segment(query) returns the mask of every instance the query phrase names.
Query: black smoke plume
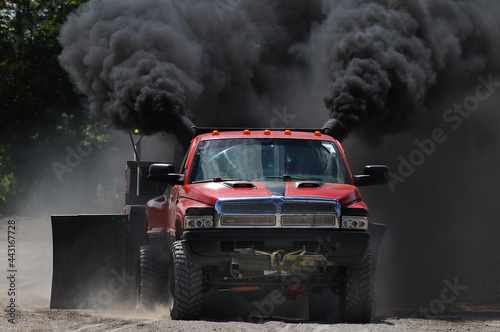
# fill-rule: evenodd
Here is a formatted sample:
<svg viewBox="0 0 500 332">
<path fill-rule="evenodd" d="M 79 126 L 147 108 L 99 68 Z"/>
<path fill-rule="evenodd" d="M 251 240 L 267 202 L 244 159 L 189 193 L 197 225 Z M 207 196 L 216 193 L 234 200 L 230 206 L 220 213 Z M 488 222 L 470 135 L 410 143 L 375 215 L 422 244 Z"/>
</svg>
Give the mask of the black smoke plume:
<svg viewBox="0 0 500 332">
<path fill-rule="evenodd" d="M 219 1 L 171 0 L 111 1 L 91 1 L 70 17 L 61 34 L 62 53 L 61 62 L 75 80 L 79 89 L 89 97 L 91 113 L 98 118 L 109 118 L 117 128 L 138 128 L 147 134 L 172 130 L 179 115 L 186 114 L 204 122 L 247 123 L 260 122 L 255 116 L 255 109 L 271 109 L 273 105 L 286 104 L 295 86 L 300 87 L 306 99 L 314 94 L 303 86 L 324 83 L 325 103 L 332 117 L 340 120 L 345 134 L 355 128 L 364 127 L 363 134 L 372 138 L 408 128 L 416 116 L 424 112 L 432 95 L 441 99 L 441 91 L 482 72 L 498 68 L 500 56 L 497 42 L 500 38 L 498 17 L 500 5 L 493 1 L 370 1 L 362 0 L 322 1 Z"/>
<path fill-rule="evenodd" d="M 356 127 L 365 126 L 364 135 L 371 137 L 408 128 L 416 116 L 424 112 L 430 94 L 485 71 L 498 68 L 500 56 L 496 42 L 500 39 L 498 15 L 500 6 L 494 1 L 366 1 L 355 0 L 333 1 L 277 1 L 273 2 L 149 0 L 140 1 L 91 1 L 70 17 L 61 34 L 62 53 L 61 62 L 77 82 L 78 88 L 89 97 L 91 113 L 98 118 L 109 118 L 117 128 L 139 128 L 146 134 L 172 130 L 178 117 L 186 113 L 208 122 L 215 117 L 223 117 L 231 122 L 257 122 L 252 115 L 257 108 L 269 109 L 275 104 L 286 103 L 287 93 L 295 86 L 302 86 L 307 79 L 327 82 L 325 104 L 330 111 L 330 116 L 340 121 L 346 133 Z"/>
<path fill-rule="evenodd" d="M 200 118 L 208 122 L 215 117 L 225 122 L 229 118 L 239 121 L 248 120 L 257 105 L 262 105 L 271 94 L 302 69 L 295 65 L 298 61 L 287 52 L 295 41 L 303 41 L 308 38 L 312 22 L 322 15 L 318 0 L 306 4 L 300 1 L 285 1 L 270 3 L 243 1 L 233 1 L 229 4 L 213 1 L 147 0 L 143 1 L 123 0 L 105 1 L 90 1 L 69 18 L 61 33 L 60 41 L 63 47 L 61 62 L 75 80 L 79 89 L 88 96 L 91 113 L 98 118 L 109 118 L 116 127 L 125 129 L 138 128 L 147 134 L 163 131 L 172 131 L 179 116 L 184 114 Z"/>
<path fill-rule="evenodd" d="M 395 132 L 408 129 L 418 115 L 422 114 L 433 98 L 444 98 L 447 94 L 436 93 L 432 97 L 432 91 L 443 92 L 457 87 L 456 82 L 467 81 L 481 73 L 499 69 L 500 49 L 497 44 L 500 37 L 499 23 L 500 5 L 494 1 L 453 1 L 449 0 L 431 1 L 378 1 L 345 0 L 341 1 L 323 1 L 323 11 L 327 17 L 311 35 L 311 42 L 308 46 L 309 56 L 319 58 L 318 70 L 328 74 L 329 91 L 324 101 L 332 116 L 343 124 L 345 132 L 365 125 L 363 135 L 372 139 L 388 132 Z"/>
</svg>

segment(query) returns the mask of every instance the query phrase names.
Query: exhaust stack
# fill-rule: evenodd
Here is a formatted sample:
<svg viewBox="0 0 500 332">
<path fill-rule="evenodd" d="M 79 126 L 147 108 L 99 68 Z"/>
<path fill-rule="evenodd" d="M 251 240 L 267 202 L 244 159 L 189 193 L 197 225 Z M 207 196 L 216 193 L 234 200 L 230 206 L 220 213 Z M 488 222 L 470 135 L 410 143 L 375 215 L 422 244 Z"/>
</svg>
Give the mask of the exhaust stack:
<svg viewBox="0 0 500 332">
<path fill-rule="evenodd" d="M 177 122 L 175 126 L 175 135 L 178 141 L 182 146 L 185 152 L 189 147 L 190 141 L 195 135 L 195 131 L 196 127 L 194 123 L 190 119 L 185 116 L 181 116 Z"/>
<path fill-rule="evenodd" d="M 344 126 L 339 120 L 332 118 L 330 118 L 321 128 L 324 133 L 331 136 L 339 141 L 341 141 L 347 133 L 345 131 Z"/>
</svg>

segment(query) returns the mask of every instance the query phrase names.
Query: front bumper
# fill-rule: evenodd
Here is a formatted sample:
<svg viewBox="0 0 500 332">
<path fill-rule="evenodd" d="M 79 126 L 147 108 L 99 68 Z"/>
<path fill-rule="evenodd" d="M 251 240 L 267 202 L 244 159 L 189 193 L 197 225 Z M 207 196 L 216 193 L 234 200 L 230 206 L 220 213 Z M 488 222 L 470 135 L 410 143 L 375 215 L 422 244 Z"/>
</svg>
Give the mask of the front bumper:
<svg viewBox="0 0 500 332">
<path fill-rule="evenodd" d="M 182 236 L 183 248 L 188 259 L 196 265 L 211 266 L 229 266 L 232 261 L 231 255 L 239 251 L 236 249 L 251 248 L 261 251 L 272 252 L 279 250 L 290 252 L 305 248 L 309 252 L 324 256 L 328 262 L 332 262 L 338 266 L 356 265 L 362 262 L 368 253 L 370 241 L 370 233 L 363 231 L 346 231 L 333 229 L 215 229 L 206 230 L 185 231 Z"/>
</svg>

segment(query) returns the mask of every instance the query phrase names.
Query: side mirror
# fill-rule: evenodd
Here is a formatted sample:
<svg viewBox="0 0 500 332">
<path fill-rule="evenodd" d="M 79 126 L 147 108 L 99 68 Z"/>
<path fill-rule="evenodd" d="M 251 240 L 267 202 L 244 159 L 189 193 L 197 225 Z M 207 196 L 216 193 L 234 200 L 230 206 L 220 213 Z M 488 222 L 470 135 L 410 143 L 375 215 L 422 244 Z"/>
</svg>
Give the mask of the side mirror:
<svg viewBox="0 0 500 332">
<path fill-rule="evenodd" d="M 174 166 L 171 164 L 152 164 L 149 169 L 148 180 L 154 182 L 166 183 L 171 185 L 182 184 L 184 183 L 184 174 L 176 174 Z"/>
<path fill-rule="evenodd" d="M 367 186 L 372 185 L 387 184 L 387 180 L 389 176 L 389 170 L 387 166 L 381 165 L 368 165 L 364 167 L 364 175 L 354 175 L 354 186 Z"/>
</svg>

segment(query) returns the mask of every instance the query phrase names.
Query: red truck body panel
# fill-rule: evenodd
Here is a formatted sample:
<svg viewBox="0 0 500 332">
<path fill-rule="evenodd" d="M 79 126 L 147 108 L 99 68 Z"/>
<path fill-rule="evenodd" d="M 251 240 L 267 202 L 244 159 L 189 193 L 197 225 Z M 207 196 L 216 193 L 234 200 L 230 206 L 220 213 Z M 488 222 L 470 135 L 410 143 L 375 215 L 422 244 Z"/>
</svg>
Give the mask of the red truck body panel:
<svg viewBox="0 0 500 332">
<path fill-rule="evenodd" d="M 218 199 L 227 198 L 258 197 L 271 197 L 271 193 L 263 184 L 257 181 L 251 181 L 255 188 L 232 188 L 227 186 L 222 182 L 213 182 L 188 184 L 195 152 L 200 141 L 208 140 L 254 138 L 270 138 L 330 141 L 336 145 L 347 168 L 351 182 L 351 184 L 326 183 L 319 188 L 296 188 L 294 181 L 285 182 L 285 191 L 284 196 L 291 197 L 308 197 L 338 199 L 342 206 L 354 204 L 356 208 L 368 209 L 361 200 L 361 196 L 358 190 L 353 184 L 353 180 L 343 148 L 338 141 L 327 135 L 317 133 L 289 131 L 272 131 L 256 130 L 247 132 L 239 131 L 216 132 L 199 135 L 192 140 L 188 152 L 188 156 L 183 167 L 185 171 L 184 185 L 174 185 L 168 197 L 165 195 L 147 202 L 147 215 L 148 235 L 155 235 L 169 233 L 173 236 L 179 235 L 179 228 L 182 229 L 186 209 L 190 207 L 205 207 L 214 206 Z"/>
</svg>

